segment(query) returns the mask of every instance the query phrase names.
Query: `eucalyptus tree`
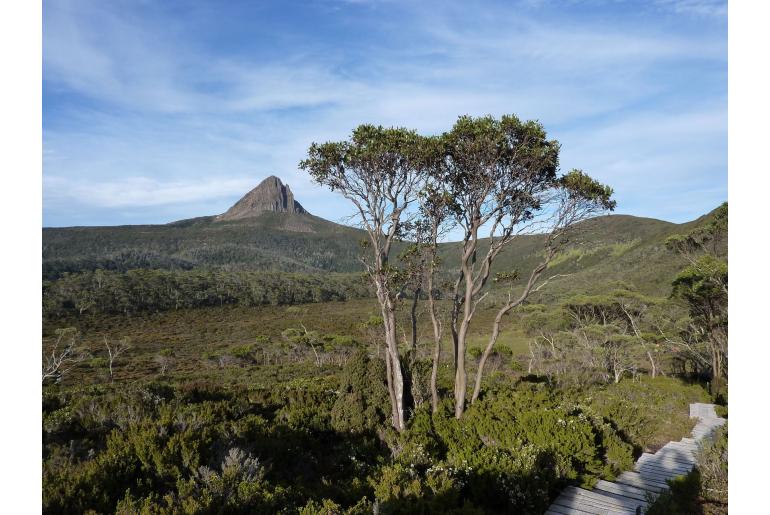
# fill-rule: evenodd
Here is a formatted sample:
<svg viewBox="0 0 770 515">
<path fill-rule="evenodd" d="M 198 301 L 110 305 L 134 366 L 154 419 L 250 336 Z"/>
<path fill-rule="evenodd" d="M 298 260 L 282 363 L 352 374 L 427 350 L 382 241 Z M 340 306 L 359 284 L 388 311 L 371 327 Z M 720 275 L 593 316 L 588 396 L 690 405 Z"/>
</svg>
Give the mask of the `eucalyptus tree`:
<svg viewBox="0 0 770 515">
<path fill-rule="evenodd" d="M 42 370 L 42 383 L 45 383 L 46 379 L 52 379 L 58 382 L 75 366 L 86 359 L 88 353 L 77 348 L 77 342 L 80 335 L 76 328 L 71 327 L 55 330 L 56 338 L 48 353 L 44 355 Z"/>
<path fill-rule="evenodd" d="M 520 294 L 510 296 L 495 318 L 489 342 L 482 355 L 476 378 L 473 399 L 478 396 L 484 365 L 497 339 L 503 316 L 527 298 L 553 258 L 569 241 L 569 229 L 577 222 L 606 210 L 613 210 L 612 191 L 576 169 L 561 177 L 558 173 L 559 142 L 548 139 L 542 124 L 534 121 L 522 121 L 511 114 L 498 119 L 490 116 L 476 118 L 465 116 L 459 118 L 451 130 L 440 137 L 442 156 L 436 162 L 436 175 L 455 204 L 452 212 L 454 221 L 463 233 L 459 263 L 454 284 L 451 323 L 455 362 L 454 396 L 456 417 L 460 418 L 464 412 L 467 392 L 467 374 L 465 365 L 466 343 L 470 326 L 479 305 L 488 293 L 484 291 L 491 274 L 493 261 L 521 234 L 544 233 L 545 244 L 542 261 L 532 269 Z M 502 276 L 509 279 L 518 279 L 519 271 L 510 271 Z"/>
<path fill-rule="evenodd" d="M 386 347 L 386 375 L 392 410 L 392 424 L 399 432 L 405 429 L 404 376 L 397 342 L 396 325 L 396 310 L 401 297 L 402 272 L 390 264 L 390 255 L 395 242 L 402 238 L 416 216 L 413 206 L 422 187 L 426 162 L 427 140 L 409 129 L 362 125 L 354 130 L 349 140 L 310 145 L 306 159 L 299 166 L 308 172 L 315 182 L 339 193 L 355 206 L 355 217 L 367 233 L 367 256 L 361 259 L 374 289 L 381 309 Z"/>
<path fill-rule="evenodd" d="M 451 213 L 455 206 L 453 199 L 437 180 L 435 175 L 430 175 L 420 196 L 420 212 L 422 231 L 425 243 L 423 248 L 425 264 L 424 268 L 429 312 L 433 331 L 434 346 L 432 354 L 432 364 L 430 382 L 430 386 L 432 409 L 434 413 L 438 411 L 439 398 L 437 384 L 438 371 L 441 357 L 441 343 L 444 326 L 442 318 L 439 314 L 436 301 L 437 292 L 436 277 L 436 272 L 440 262 L 438 254 L 438 242 L 440 238 L 446 235 L 451 228 Z"/>
<path fill-rule="evenodd" d="M 666 240 L 667 247 L 685 258 L 689 264 L 676 277 L 672 283 L 672 298 L 683 302 L 689 311 L 690 327 L 678 336 L 666 337 L 667 341 L 688 351 L 695 360 L 708 361 L 713 381 L 718 385 L 727 377 L 728 335 L 728 268 L 727 255 L 728 217 L 728 203 L 723 203 L 714 212 L 708 222 L 684 235 L 675 235 Z M 708 356 L 697 356 L 704 353 Z"/>
</svg>

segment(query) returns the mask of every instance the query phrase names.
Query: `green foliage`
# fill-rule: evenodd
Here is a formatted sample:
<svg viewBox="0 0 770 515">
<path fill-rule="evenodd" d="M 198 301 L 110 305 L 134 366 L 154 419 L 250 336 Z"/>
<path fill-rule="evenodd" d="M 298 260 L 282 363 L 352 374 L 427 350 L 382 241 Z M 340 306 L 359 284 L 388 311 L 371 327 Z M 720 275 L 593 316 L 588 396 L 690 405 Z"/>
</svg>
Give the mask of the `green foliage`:
<svg viewBox="0 0 770 515">
<path fill-rule="evenodd" d="M 265 212 L 254 218 L 224 222 L 206 217 L 162 225 L 95 227 L 43 228 L 43 278 L 50 280 L 59 279 L 63 274 L 99 270 L 121 272 L 138 269 L 177 270 L 263 271 L 314 274 L 329 272 L 360 272 L 358 241 L 361 237 L 361 231 L 309 215 Z"/>
<path fill-rule="evenodd" d="M 339 394 L 331 410 L 331 424 L 336 431 L 356 433 L 373 432 L 384 424 L 386 420 L 390 415 L 390 403 L 385 378 L 385 364 L 379 359 L 371 359 L 364 350 L 360 350 L 349 360 L 341 375 L 340 380 Z"/>
<path fill-rule="evenodd" d="M 712 442 L 707 440 L 699 456 L 698 465 L 701 477 L 701 497 L 708 503 L 715 505 L 721 511 L 727 514 L 728 492 L 728 427 L 726 425 L 716 431 Z"/>
<path fill-rule="evenodd" d="M 280 305 L 336 301 L 370 296 L 365 284 L 348 275 L 337 274 L 309 275 L 251 272 L 183 271 L 149 270 L 142 269 L 123 272 L 97 270 L 64 275 L 55 281 L 46 281 L 43 286 L 44 317 L 53 318 L 74 314 L 126 314 L 234 304 L 247 306 Z"/>
<path fill-rule="evenodd" d="M 693 264 L 685 268 L 673 281 L 673 295 L 684 299 L 693 307 L 695 316 L 700 316 L 702 308 L 701 304 L 709 302 L 725 302 L 727 294 L 725 290 L 728 275 L 727 264 L 724 260 L 706 254 Z"/>
<path fill-rule="evenodd" d="M 302 515 L 369 515 L 372 511 L 372 503 L 365 498 L 363 498 L 355 505 L 348 508 L 344 508 L 330 499 L 324 499 L 320 502 L 312 500 L 308 502 L 305 506 L 300 509 L 299 514 Z"/>
<path fill-rule="evenodd" d="M 256 349 L 256 346 L 252 344 L 246 344 L 234 347 L 229 350 L 229 354 L 238 358 L 245 359 L 251 359 Z"/>
<path fill-rule="evenodd" d="M 44 433 L 43 512 L 66 513 L 133 511 L 148 513 L 269 513 L 304 506 L 311 496 L 334 498 L 336 502 L 355 504 L 369 490 L 352 488 L 354 475 L 367 472 L 354 462 L 328 460 L 329 456 L 360 456 L 362 463 L 375 462 L 379 451 L 369 442 L 329 431 L 330 393 L 311 387 L 273 390 L 265 403 L 253 404 L 243 392 L 191 385 L 175 388 L 154 384 L 117 388 L 103 387 L 48 393 L 44 405 Z M 302 459 L 298 459 L 297 449 L 302 449 Z"/>
<path fill-rule="evenodd" d="M 605 420 L 612 424 L 625 440 L 633 444 L 639 452 L 677 440 L 689 434 L 694 423 L 689 417 L 689 404 L 695 402 L 709 402 L 708 396 L 702 387 L 695 385 L 687 385 L 678 379 L 667 377 L 650 378 L 644 377 L 638 381 L 625 380 L 617 384 L 595 389 L 590 398 L 590 406 Z M 638 409 L 642 405 L 646 409 Z"/>
<path fill-rule="evenodd" d="M 567 192 L 572 197 L 576 197 L 598 203 L 604 210 L 614 210 L 617 202 L 611 199 L 613 191 L 609 186 L 603 185 L 586 174 L 581 170 L 573 169 L 559 179 L 560 184 Z"/>
<path fill-rule="evenodd" d="M 397 459 L 393 464 L 380 470 L 371 480 L 378 500 L 401 511 L 410 502 L 418 512 L 428 513 L 476 506 L 486 512 L 542 513 L 548 505 L 548 498 L 569 481 L 588 483 L 598 476 L 608 477 L 621 468 L 632 465 L 631 446 L 623 442 L 610 426 L 589 416 L 579 407 L 565 405 L 557 393 L 545 388 L 522 384 L 513 391 L 507 389 L 488 395 L 470 407 L 461 420 L 455 419 L 450 401 L 443 401 L 441 412 L 431 415 L 427 409 L 416 409 L 406 431 L 389 444 Z"/>
<path fill-rule="evenodd" d="M 700 492 L 700 474 L 698 470 L 695 470 L 684 476 L 680 476 L 672 480 L 669 480 L 670 490 L 661 493 L 654 503 L 650 505 L 646 513 L 649 515 L 689 515 L 702 513 L 701 507 L 698 501 L 698 497 Z"/>
</svg>

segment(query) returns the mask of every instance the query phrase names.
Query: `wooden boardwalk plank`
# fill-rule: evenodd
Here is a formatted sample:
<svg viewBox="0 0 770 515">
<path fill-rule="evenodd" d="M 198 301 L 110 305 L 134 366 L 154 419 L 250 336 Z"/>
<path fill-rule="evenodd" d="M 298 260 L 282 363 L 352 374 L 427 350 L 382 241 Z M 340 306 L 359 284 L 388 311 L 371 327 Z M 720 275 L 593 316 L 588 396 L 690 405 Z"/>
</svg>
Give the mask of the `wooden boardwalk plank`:
<svg viewBox="0 0 770 515">
<path fill-rule="evenodd" d="M 661 465 L 649 462 L 644 462 L 635 466 L 635 470 L 639 471 L 646 470 L 652 472 L 657 472 L 664 475 L 686 475 L 694 468 L 691 466 L 679 466 L 675 467 L 670 465 Z"/>
<path fill-rule="evenodd" d="M 655 455 L 642 456 L 637 462 L 638 465 L 649 464 L 667 468 L 678 469 L 682 469 L 691 470 L 695 463 L 695 460 L 689 461 L 684 461 L 673 456 L 667 456 L 663 454 L 657 454 Z"/>
<path fill-rule="evenodd" d="M 620 498 L 610 495 L 587 490 L 575 487 L 567 487 L 562 494 L 573 495 L 582 499 L 589 500 L 595 503 L 605 504 L 616 507 L 630 509 L 633 511 L 641 504 L 637 501 L 626 498 Z"/>
<path fill-rule="evenodd" d="M 700 441 L 711 437 L 718 428 L 726 423 L 725 419 L 717 417 L 714 404 L 694 403 L 690 405 L 690 417 L 698 419 L 690 437 L 683 438 L 678 442 L 669 442 L 655 453 L 643 453 L 634 465 L 634 471 L 624 471 L 613 481 L 598 480 L 593 490 L 571 487 L 565 488 L 549 508 L 545 515 L 620 515 L 641 513 L 662 492 L 669 489 L 667 481 L 690 472 L 697 464 L 697 456 L 701 446 Z"/>
<path fill-rule="evenodd" d="M 550 508 L 545 513 L 545 515 L 596 515 L 595 512 L 587 511 L 580 510 L 575 508 L 570 508 L 562 506 L 556 504 L 552 504 Z"/>
<path fill-rule="evenodd" d="M 620 510 L 613 508 L 582 503 L 578 500 L 566 498 L 564 496 L 560 496 L 551 507 L 556 509 L 569 510 L 568 513 L 587 513 L 593 515 L 626 515 L 630 513 L 628 510 Z"/>
<path fill-rule="evenodd" d="M 635 469 L 646 467 L 647 468 L 656 468 L 666 473 L 671 472 L 689 473 L 694 468 L 695 464 L 693 463 L 685 463 L 670 461 L 663 461 L 659 459 L 646 459 L 642 460 L 640 459 L 635 465 Z"/>
<path fill-rule="evenodd" d="M 619 483 L 615 483 L 603 480 L 599 480 L 594 487 L 594 490 L 608 492 L 638 500 L 647 501 L 652 494 L 646 490 L 632 486 Z"/>
<path fill-rule="evenodd" d="M 643 464 L 635 466 L 635 470 L 642 474 L 657 474 L 666 479 L 666 480 L 674 478 L 681 475 L 687 475 L 693 468 L 685 469 L 680 469 L 666 468 L 653 465 Z"/>
<path fill-rule="evenodd" d="M 572 493 L 564 492 L 555 503 L 563 506 L 580 509 L 586 511 L 592 511 L 595 513 L 604 513 L 624 515 L 635 512 L 635 508 L 606 501 L 600 498 L 584 496 Z"/>
<path fill-rule="evenodd" d="M 659 482 L 665 482 L 676 477 L 681 474 L 673 472 L 670 473 L 662 472 L 656 469 L 652 469 L 648 467 L 641 467 L 636 469 L 642 477 L 653 479 Z"/>
<path fill-rule="evenodd" d="M 661 449 L 653 454 L 647 453 L 643 453 L 637 461 L 643 461 L 652 459 L 666 461 L 677 461 L 686 464 L 690 464 L 695 462 L 694 456 L 686 454 L 682 451 L 670 448 L 668 449 Z"/>
<path fill-rule="evenodd" d="M 644 478 L 636 472 L 625 472 L 617 477 L 615 482 L 632 486 L 655 493 L 659 493 L 668 489 L 668 485 L 665 483 L 660 483 L 656 481 Z"/>
<path fill-rule="evenodd" d="M 640 473 L 644 471 L 648 472 L 652 474 L 657 474 L 664 477 L 668 479 L 674 475 L 679 473 L 679 469 L 671 467 L 666 467 L 662 465 L 651 464 L 647 463 L 643 463 L 639 464 L 635 464 L 634 470 Z"/>
<path fill-rule="evenodd" d="M 643 456 L 637 461 L 642 463 L 650 461 L 691 467 L 695 465 L 698 461 L 693 457 L 683 456 L 681 453 L 673 452 L 660 451 L 651 457 Z"/>
<path fill-rule="evenodd" d="M 626 512 L 622 508 L 593 500 L 580 497 L 573 494 L 563 493 L 555 500 L 553 505 L 595 513 L 599 513 L 601 510 L 613 513 L 622 513 Z"/>
</svg>

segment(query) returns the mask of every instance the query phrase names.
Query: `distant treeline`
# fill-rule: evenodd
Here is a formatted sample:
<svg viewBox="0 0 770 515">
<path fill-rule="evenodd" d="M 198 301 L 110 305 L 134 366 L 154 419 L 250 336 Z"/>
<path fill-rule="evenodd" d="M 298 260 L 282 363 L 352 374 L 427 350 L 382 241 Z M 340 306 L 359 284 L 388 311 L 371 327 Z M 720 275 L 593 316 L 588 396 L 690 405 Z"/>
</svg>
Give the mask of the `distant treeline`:
<svg viewBox="0 0 770 515">
<path fill-rule="evenodd" d="M 240 271 L 164 270 L 137 269 L 123 272 L 102 270 L 72 274 L 66 273 L 56 281 L 43 281 L 43 315 L 47 318 L 54 318 L 75 314 L 127 314 L 233 304 L 251 306 L 270 304 L 282 305 L 345 300 L 371 296 L 368 287 L 360 274 L 299 274 Z"/>
<path fill-rule="evenodd" d="M 138 269 L 189 270 L 194 269 L 197 264 L 191 261 L 160 254 L 135 250 L 129 250 L 123 252 L 101 257 L 88 257 L 44 260 L 42 268 L 43 279 L 51 281 L 61 278 L 66 274 L 75 274 L 86 271 L 92 272 L 96 270 L 123 272 Z"/>
</svg>

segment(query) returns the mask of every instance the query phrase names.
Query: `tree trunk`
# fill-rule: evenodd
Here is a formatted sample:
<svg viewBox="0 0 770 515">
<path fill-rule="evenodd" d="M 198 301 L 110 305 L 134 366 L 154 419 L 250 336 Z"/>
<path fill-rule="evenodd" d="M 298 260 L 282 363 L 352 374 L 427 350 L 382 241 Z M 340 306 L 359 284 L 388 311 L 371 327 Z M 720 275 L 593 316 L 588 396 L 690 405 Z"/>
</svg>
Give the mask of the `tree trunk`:
<svg viewBox="0 0 770 515">
<path fill-rule="evenodd" d="M 657 374 L 657 368 L 653 357 L 651 352 L 648 349 L 646 352 L 651 365 L 651 378 L 655 378 Z"/>
<path fill-rule="evenodd" d="M 472 405 L 477 399 L 479 395 L 482 381 L 484 366 L 498 338 L 501 321 L 505 311 L 500 311 L 496 317 L 493 328 L 493 331 L 489 341 L 482 354 L 476 374 L 474 388 L 471 400 Z"/>
<path fill-rule="evenodd" d="M 433 297 L 432 284 L 432 277 L 428 279 L 429 308 L 434 334 L 434 347 L 432 359 L 432 366 L 430 382 L 432 410 L 435 414 L 438 410 L 439 399 L 437 387 L 437 378 L 440 361 L 441 351 L 441 324 L 436 314 L 435 301 Z"/>
<path fill-rule="evenodd" d="M 457 352 L 458 356 L 455 374 L 455 384 L 454 388 L 455 404 L 455 418 L 460 419 L 464 412 L 467 387 L 467 376 L 465 368 L 466 340 L 469 323 L 463 321 L 458 336 Z"/>
<path fill-rule="evenodd" d="M 413 352 L 412 359 L 416 359 L 417 335 L 417 311 L 419 296 L 421 292 L 421 288 L 422 287 L 418 286 L 415 291 L 410 313 L 411 317 L 411 348 Z"/>
<path fill-rule="evenodd" d="M 385 352 L 386 374 L 387 385 L 390 399 L 392 412 L 391 414 L 393 427 L 397 429 L 399 425 L 399 416 L 397 410 L 397 406 L 392 369 L 392 362 L 389 350 L 386 346 Z"/>
<path fill-rule="evenodd" d="M 432 412 L 435 413 L 438 411 L 439 398 L 437 388 L 437 377 L 440 358 L 440 339 L 436 339 L 434 348 L 432 368 L 430 380 L 430 384 L 432 407 Z"/>
<path fill-rule="evenodd" d="M 395 310 L 388 301 L 382 310 L 386 331 L 387 358 L 390 362 L 390 370 L 393 407 L 393 425 L 396 430 L 401 431 L 405 430 L 404 405 L 404 381 L 398 349 L 396 333 Z"/>
<path fill-rule="evenodd" d="M 460 419 L 464 413 L 467 390 L 467 376 L 465 368 L 466 342 L 467 335 L 473 313 L 473 297 L 474 283 L 472 274 L 471 264 L 475 258 L 476 236 L 477 226 L 473 232 L 473 237 L 471 241 L 471 247 L 472 251 L 465 250 L 463 257 L 462 272 L 465 282 L 463 316 L 457 336 L 456 341 L 456 352 L 457 356 L 456 363 L 454 392 L 455 398 L 455 418 Z"/>
<path fill-rule="evenodd" d="M 434 292 L 434 275 L 436 263 L 436 243 L 438 231 L 438 223 L 433 224 L 431 236 L 431 241 L 435 243 L 430 247 L 430 252 L 428 256 L 429 262 L 427 273 L 426 284 L 428 296 L 428 304 L 434 336 L 434 346 L 432 358 L 432 367 L 430 379 L 431 402 L 433 414 L 438 412 L 439 398 L 437 386 L 437 378 L 441 355 L 441 348 L 442 326 L 437 314 Z"/>
</svg>

